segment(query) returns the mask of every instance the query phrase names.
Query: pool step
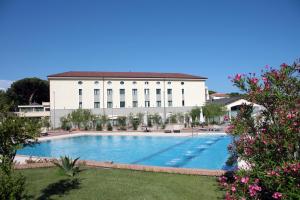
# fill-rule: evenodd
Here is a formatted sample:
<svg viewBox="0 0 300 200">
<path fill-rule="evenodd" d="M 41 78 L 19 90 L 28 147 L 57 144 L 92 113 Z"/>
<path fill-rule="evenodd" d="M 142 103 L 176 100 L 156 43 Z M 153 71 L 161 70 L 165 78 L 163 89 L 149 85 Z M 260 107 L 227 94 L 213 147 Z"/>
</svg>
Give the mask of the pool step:
<svg viewBox="0 0 300 200">
<path fill-rule="evenodd" d="M 207 141 L 203 144 L 199 145 L 195 147 L 193 147 L 187 150 L 183 153 L 182 159 L 176 158 L 169 161 L 165 163 L 165 165 L 173 167 L 180 167 L 186 165 L 189 161 L 198 156 L 199 156 L 199 154 L 208 148 L 212 145 L 218 142 L 221 138 L 213 138 L 208 141 Z M 196 149 L 195 151 L 189 150 L 191 149 Z"/>
</svg>

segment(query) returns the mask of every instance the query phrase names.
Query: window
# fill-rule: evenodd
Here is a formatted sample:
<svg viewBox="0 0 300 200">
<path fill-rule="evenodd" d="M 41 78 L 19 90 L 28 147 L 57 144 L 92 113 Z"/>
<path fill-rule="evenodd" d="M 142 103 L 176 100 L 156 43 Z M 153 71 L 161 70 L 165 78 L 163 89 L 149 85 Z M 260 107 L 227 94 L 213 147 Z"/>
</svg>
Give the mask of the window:
<svg viewBox="0 0 300 200">
<path fill-rule="evenodd" d="M 100 102 L 94 102 L 94 108 L 100 108 Z"/>
<path fill-rule="evenodd" d="M 172 89 L 168 89 L 167 92 L 168 95 L 172 95 Z"/>
<path fill-rule="evenodd" d="M 182 106 L 185 106 L 185 102 L 186 101 L 182 100 Z"/>
<path fill-rule="evenodd" d="M 134 85 L 138 83 L 135 81 L 132 82 Z"/>
<path fill-rule="evenodd" d="M 99 82 L 97 81 L 93 82 L 96 84 L 99 84 Z"/>
<path fill-rule="evenodd" d="M 78 83 L 80 86 L 83 82 L 82 81 L 78 81 Z"/>
<path fill-rule="evenodd" d="M 123 85 L 124 83 L 124 81 L 121 81 L 120 84 Z"/>
<path fill-rule="evenodd" d="M 161 101 L 157 101 L 156 104 L 157 107 L 161 107 Z"/>
<path fill-rule="evenodd" d="M 137 89 L 132 89 L 132 93 L 133 95 L 137 95 Z"/>
<path fill-rule="evenodd" d="M 150 83 L 147 81 L 144 83 L 147 85 Z"/>
<path fill-rule="evenodd" d="M 109 84 L 109 85 L 113 83 L 110 81 L 108 81 L 107 84 Z"/>
<path fill-rule="evenodd" d="M 156 89 L 156 94 L 159 95 L 161 94 L 161 89 Z"/>
<path fill-rule="evenodd" d="M 145 101 L 145 107 L 150 107 L 150 101 Z"/>
<path fill-rule="evenodd" d="M 149 89 L 145 89 L 144 92 L 145 95 L 149 95 L 150 91 Z"/>
<path fill-rule="evenodd" d="M 158 85 L 161 83 L 158 81 L 155 83 Z"/>
<path fill-rule="evenodd" d="M 168 107 L 172 107 L 172 101 L 168 101 Z"/>
<path fill-rule="evenodd" d="M 181 85 L 184 85 L 184 82 L 181 82 Z"/>
<path fill-rule="evenodd" d="M 125 101 L 120 101 L 120 108 L 124 108 L 125 106 Z"/>
<path fill-rule="evenodd" d="M 95 96 L 100 95 L 100 90 L 98 89 L 94 89 L 94 95 L 97 95 Z"/>
<path fill-rule="evenodd" d="M 107 108 L 112 108 L 113 107 L 113 103 L 111 102 L 107 102 Z"/>
<path fill-rule="evenodd" d="M 79 94 L 81 97 L 82 93 L 82 89 L 79 89 Z"/>
<path fill-rule="evenodd" d="M 125 89 L 120 89 L 120 95 L 125 95 Z"/>
<path fill-rule="evenodd" d="M 171 81 L 169 81 L 168 83 L 170 86 L 171 82 Z"/>
<path fill-rule="evenodd" d="M 82 107 L 82 102 L 79 102 L 79 109 L 83 108 Z"/>
<path fill-rule="evenodd" d="M 112 95 L 112 89 L 107 89 L 107 93 L 108 97 L 110 95 Z"/>
<path fill-rule="evenodd" d="M 182 89 L 182 94 L 184 94 L 184 89 Z"/>
<path fill-rule="evenodd" d="M 138 107 L 138 101 L 133 101 L 132 103 L 132 107 Z"/>
</svg>

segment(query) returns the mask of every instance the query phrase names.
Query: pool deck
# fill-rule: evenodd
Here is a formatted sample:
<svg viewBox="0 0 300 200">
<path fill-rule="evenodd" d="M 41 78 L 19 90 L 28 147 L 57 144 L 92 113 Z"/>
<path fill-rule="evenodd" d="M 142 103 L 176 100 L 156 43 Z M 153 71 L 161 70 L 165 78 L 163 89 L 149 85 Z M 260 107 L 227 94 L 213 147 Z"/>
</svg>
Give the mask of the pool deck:
<svg viewBox="0 0 300 200">
<path fill-rule="evenodd" d="M 91 161 L 89 160 L 83 161 L 80 162 L 84 162 L 86 166 L 93 167 L 109 168 L 118 169 L 125 169 L 142 171 L 157 172 L 173 173 L 180 174 L 201 175 L 212 176 L 220 176 L 222 175 L 227 171 L 221 170 L 194 169 L 188 168 L 161 167 L 153 166 L 136 165 L 130 164 L 125 164 L 105 162 Z M 209 132 L 201 133 L 197 132 L 193 133 L 173 133 L 151 132 L 92 132 L 86 131 L 88 132 L 74 132 L 62 134 L 47 136 L 38 138 L 38 141 L 44 141 L 56 139 L 60 139 L 73 137 L 84 136 L 147 136 L 170 137 L 182 137 L 205 136 L 215 136 L 226 135 L 226 133 Z M 36 168 L 45 167 L 50 167 L 54 166 L 52 162 L 36 163 L 27 164 L 26 160 L 30 159 L 34 161 L 37 161 L 41 159 L 46 159 L 50 160 L 52 158 L 38 157 L 32 157 L 21 155 L 16 155 L 15 159 L 16 165 L 16 169 Z"/>
</svg>

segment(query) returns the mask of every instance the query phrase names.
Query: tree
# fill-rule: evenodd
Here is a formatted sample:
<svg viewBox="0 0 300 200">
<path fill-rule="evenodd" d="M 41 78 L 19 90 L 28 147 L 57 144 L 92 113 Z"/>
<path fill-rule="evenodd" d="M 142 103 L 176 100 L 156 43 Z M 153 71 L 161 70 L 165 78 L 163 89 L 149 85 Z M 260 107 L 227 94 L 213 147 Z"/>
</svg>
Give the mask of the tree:
<svg viewBox="0 0 300 200">
<path fill-rule="evenodd" d="M 218 117 L 222 116 L 222 115 L 226 114 L 226 110 L 222 105 L 214 103 L 207 103 L 203 108 L 203 114 L 207 120 L 208 123 L 215 123 L 215 118 Z"/>
<path fill-rule="evenodd" d="M 6 92 L 1 90 L 0 91 L 0 111 L 3 112 L 7 112 L 12 107 L 11 102 L 10 102 Z"/>
<path fill-rule="evenodd" d="M 184 122 L 184 114 L 179 112 L 180 113 L 176 113 L 176 117 L 178 122 L 179 123 L 183 124 Z"/>
<path fill-rule="evenodd" d="M 25 198 L 25 177 L 18 173 L 14 171 L 13 167 L 13 163 L 17 150 L 27 145 L 30 145 L 34 143 L 36 138 L 39 133 L 40 128 L 40 124 L 27 118 L 23 118 L 7 113 L 3 113 L 0 117 L 0 199 L 21 199 Z"/>
<path fill-rule="evenodd" d="M 218 92 L 210 90 L 208 91 L 209 95 L 217 93 Z"/>
<path fill-rule="evenodd" d="M 105 126 L 109 120 L 108 116 L 106 115 L 101 115 L 100 120 L 102 127 L 106 127 Z"/>
<path fill-rule="evenodd" d="M 162 124 L 162 120 L 161 116 L 157 113 L 154 113 L 151 117 L 153 121 L 153 122 L 156 126 L 156 129 L 158 129 L 158 127 Z"/>
<path fill-rule="evenodd" d="M 65 130 L 69 131 L 72 127 L 70 119 L 67 117 L 61 117 L 60 120 L 61 124 L 61 128 L 64 130 Z"/>
<path fill-rule="evenodd" d="M 190 111 L 190 115 L 192 119 L 192 123 L 195 123 L 197 119 L 199 119 L 201 112 L 201 111 L 200 107 L 195 107 Z"/>
<path fill-rule="evenodd" d="M 132 125 L 133 129 L 133 130 L 137 130 L 137 129 L 140 124 L 141 123 L 139 118 L 131 113 L 130 112 L 128 119 L 130 124 Z"/>
<path fill-rule="evenodd" d="M 220 182 L 227 190 L 226 199 L 300 199 L 299 180 L 300 182 L 300 120 L 300 87 L 299 70 L 294 66 L 289 66 L 283 63 L 279 69 L 272 69 L 267 67 L 260 77 L 250 74 L 249 76 L 238 74 L 233 78 L 233 84 L 246 94 L 246 99 L 254 103 L 261 105 L 265 108 L 256 118 L 252 117 L 253 106 L 243 106 L 237 116 L 228 128 L 227 132 L 233 135 L 234 139 L 233 143 L 228 147 L 231 153 L 237 156 L 239 160 L 243 160 L 247 165 L 248 169 L 238 169 L 233 176 L 220 178 Z"/>
<path fill-rule="evenodd" d="M 88 126 L 91 121 L 92 123 L 93 115 L 90 110 L 84 109 L 79 109 L 72 111 L 67 118 L 79 129 L 83 127 L 86 129 L 88 129 Z"/>
<path fill-rule="evenodd" d="M 177 115 L 175 114 L 171 114 L 168 118 L 168 120 L 167 121 L 172 124 L 176 124 L 177 122 Z"/>
<path fill-rule="evenodd" d="M 190 122 L 190 113 L 185 113 L 184 116 L 185 120 L 184 124 L 185 122 L 186 126 L 188 126 L 189 128 Z"/>
<path fill-rule="evenodd" d="M 16 105 L 27 104 L 37 103 L 41 104 L 43 102 L 49 102 L 49 85 L 48 81 L 42 80 L 38 78 L 26 78 L 17 81 L 13 83 L 6 93 L 10 101 L 14 102 L 14 108 L 16 109 Z"/>
<path fill-rule="evenodd" d="M 27 118 L 18 117 L 14 115 L 8 114 L 6 116 L 0 117 L 0 165 L 4 167 L 12 165 L 17 149 L 27 145 L 31 145 L 35 140 L 39 133 L 40 128 L 40 124 Z"/>
<path fill-rule="evenodd" d="M 121 130 L 126 130 L 126 119 L 128 119 L 124 116 L 119 116 L 117 119 L 118 125 Z"/>
<path fill-rule="evenodd" d="M 144 113 L 137 113 L 137 117 L 138 117 L 140 125 L 143 121 L 144 119 Z"/>
<path fill-rule="evenodd" d="M 241 97 L 245 94 L 243 94 L 236 92 L 232 92 L 227 94 L 231 97 Z"/>
</svg>

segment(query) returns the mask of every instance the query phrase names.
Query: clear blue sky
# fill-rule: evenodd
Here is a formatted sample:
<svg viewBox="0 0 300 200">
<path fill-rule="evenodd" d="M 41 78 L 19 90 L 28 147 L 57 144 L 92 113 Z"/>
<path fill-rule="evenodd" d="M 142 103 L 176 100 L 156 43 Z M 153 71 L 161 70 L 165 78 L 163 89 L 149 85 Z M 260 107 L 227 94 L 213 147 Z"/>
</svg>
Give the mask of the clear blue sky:
<svg viewBox="0 0 300 200">
<path fill-rule="evenodd" d="M 181 72 L 209 77 L 208 82 L 209 89 L 225 92 L 236 91 L 226 77 L 233 73 L 258 72 L 267 64 L 277 66 L 283 62 L 291 63 L 300 56 L 300 0 L 294 0 L 197 0 L 111 0 L 107 1 L 73 0 L 0 0 L 0 84 L 6 80 L 15 80 L 27 77 L 39 77 L 45 79 L 47 75 L 65 71 L 140 71 Z"/>
</svg>

